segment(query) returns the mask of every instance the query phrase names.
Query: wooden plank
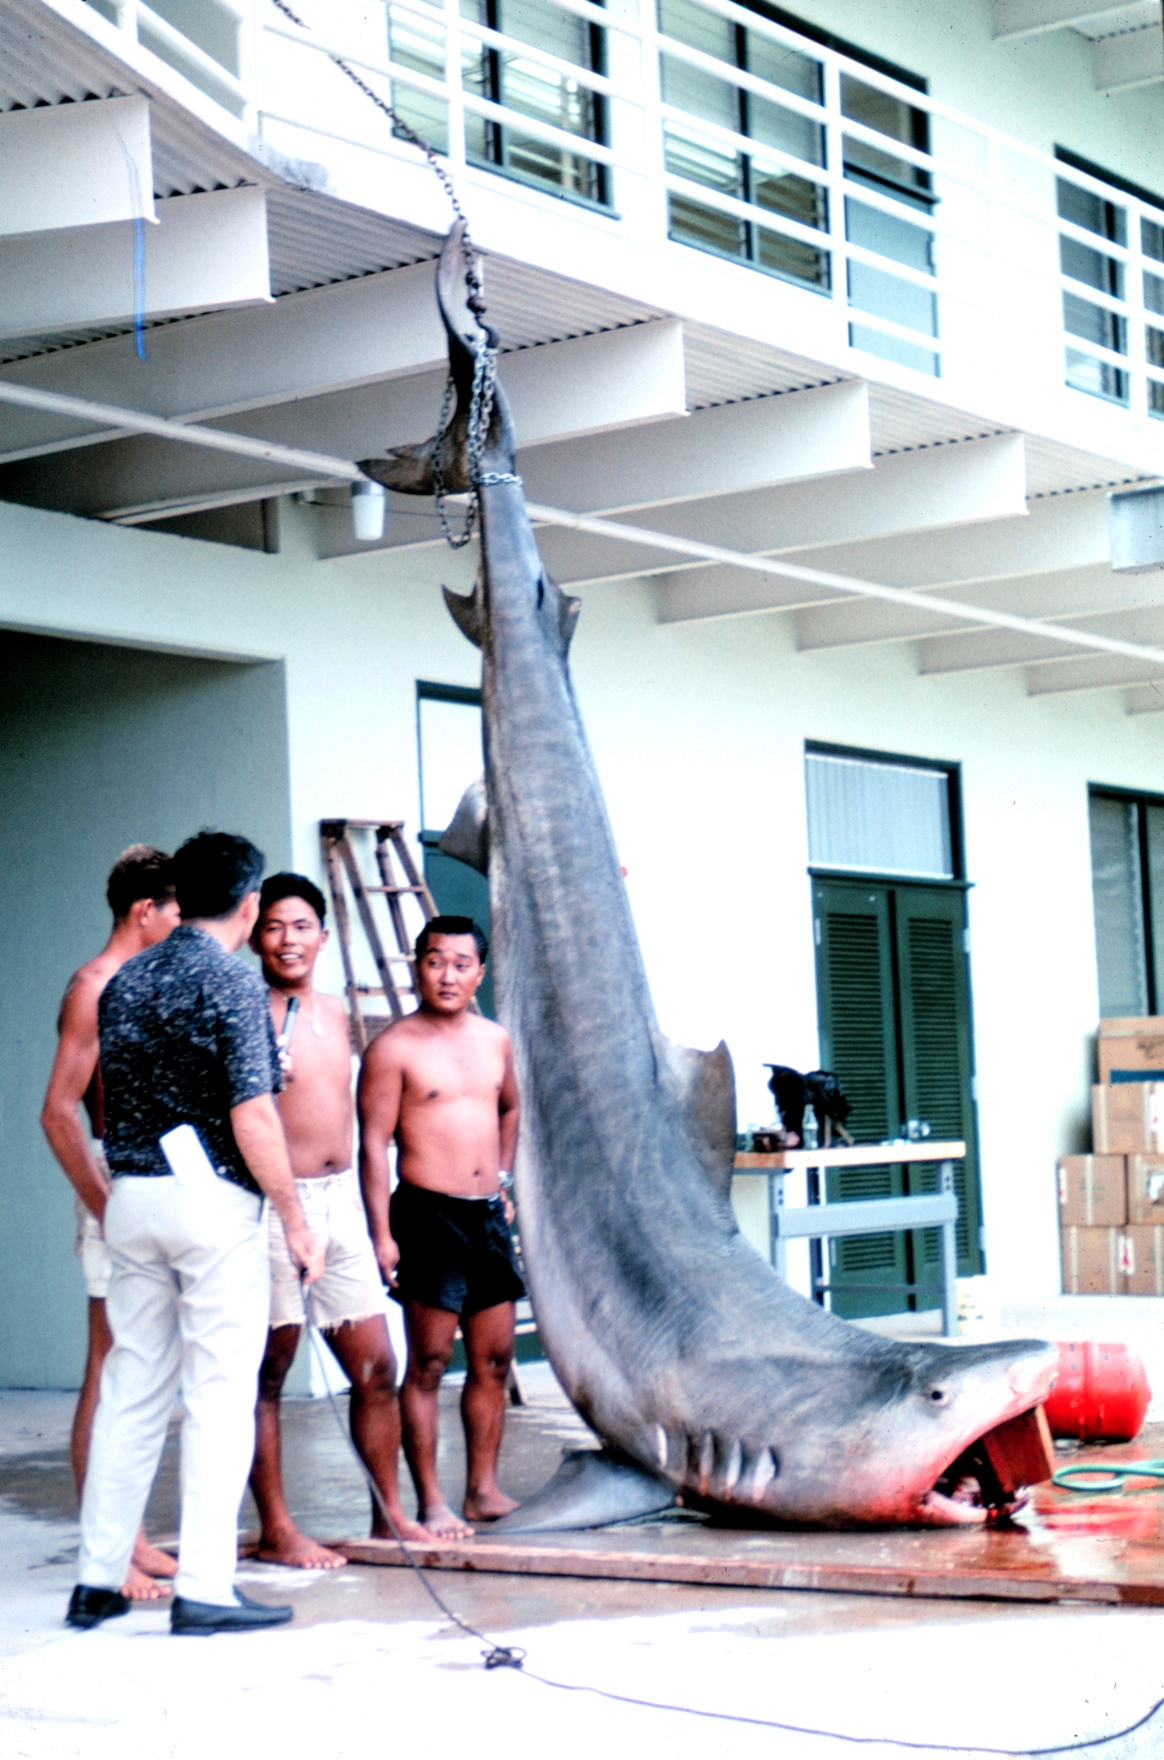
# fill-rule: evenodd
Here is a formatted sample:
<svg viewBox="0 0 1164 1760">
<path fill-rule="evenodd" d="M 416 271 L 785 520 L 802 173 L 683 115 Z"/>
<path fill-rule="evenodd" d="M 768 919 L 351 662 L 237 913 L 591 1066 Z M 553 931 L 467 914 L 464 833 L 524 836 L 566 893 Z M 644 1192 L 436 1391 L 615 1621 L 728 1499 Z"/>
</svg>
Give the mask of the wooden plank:
<svg viewBox="0 0 1164 1760">
<path fill-rule="evenodd" d="M 1106 1604 L 1164 1605 L 1164 1555 L 1155 1574 L 1125 1581 L 1124 1573 L 1036 1573 L 980 1563 L 969 1568 L 952 1569 L 936 1547 L 934 1563 L 897 1566 L 887 1562 L 815 1556 L 810 1537 L 800 1536 L 791 1556 L 748 1555 L 733 1545 L 733 1536 L 721 1534 L 722 1550 L 713 1556 L 672 1549 L 660 1540 L 658 1550 L 622 1549 L 614 1536 L 606 1535 L 601 1548 L 484 1539 L 409 1547 L 415 1563 L 428 1570 L 657 1582 L 712 1587 L 823 1591 L 948 1599 L 988 1599 L 1045 1602 L 1068 1600 Z M 403 1548 L 391 1541 L 342 1539 L 327 1542 L 356 1564 L 409 1568 Z"/>
</svg>

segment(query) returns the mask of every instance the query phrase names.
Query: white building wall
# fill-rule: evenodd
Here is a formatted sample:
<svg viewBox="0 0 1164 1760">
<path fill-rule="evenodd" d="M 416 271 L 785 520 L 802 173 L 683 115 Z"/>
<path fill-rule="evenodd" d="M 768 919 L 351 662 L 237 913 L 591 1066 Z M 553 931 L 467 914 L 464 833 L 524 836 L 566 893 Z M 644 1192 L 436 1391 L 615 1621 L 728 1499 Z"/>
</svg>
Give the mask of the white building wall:
<svg viewBox="0 0 1164 1760">
<path fill-rule="evenodd" d="M 1017 1299 L 1055 1292 L 1059 1280 L 1054 1155 L 1084 1145 L 1097 999 L 1087 822 L 1087 782 L 1159 789 L 1162 726 L 1155 716 L 1126 716 L 1117 692 L 1028 699 L 1021 671 L 920 678 L 907 646 L 797 655 L 789 625 L 773 614 L 686 625 L 658 625 L 649 581 L 587 589 L 573 656 L 574 676 L 606 794 L 662 1025 L 678 1041 L 707 1046 L 726 1037 L 736 1062 L 742 1120 L 771 1118 L 763 1059 L 810 1066 L 817 1060 L 815 987 L 803 778 L 803 741 L 817 739 L 962 764 L 988 1268 Z M 468 587 L 473 560 L 438 550 L 316 563 L 309 548 L 309 510 L 287 508 L 285 553 L 275 557 L 13 507 L 0 508 L 0 624 L 183 651 L 286 659 L 294 861 L 318 874 L 318 819 L 329 816 L 400 816 L 417 827 L 415 679 L 475 684 L 479 661 L 443 610 L 438 584 Z"/>
</svg>

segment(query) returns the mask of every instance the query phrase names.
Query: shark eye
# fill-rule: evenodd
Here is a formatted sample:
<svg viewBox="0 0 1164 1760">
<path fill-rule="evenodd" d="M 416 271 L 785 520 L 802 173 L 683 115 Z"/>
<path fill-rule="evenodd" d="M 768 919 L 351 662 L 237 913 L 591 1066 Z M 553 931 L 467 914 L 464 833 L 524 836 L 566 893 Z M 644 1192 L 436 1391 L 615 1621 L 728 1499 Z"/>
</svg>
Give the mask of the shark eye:
<svg viewBox="0 0 1164 1760">
<path fill-rule="evenodd" d="M 947 1391 L 943 1388 L 935 1387 L 930 1389 L 929 1396 L 932 1403 L 939 1404 L 947 1403 L 948 1399 Z"/>
</svg>

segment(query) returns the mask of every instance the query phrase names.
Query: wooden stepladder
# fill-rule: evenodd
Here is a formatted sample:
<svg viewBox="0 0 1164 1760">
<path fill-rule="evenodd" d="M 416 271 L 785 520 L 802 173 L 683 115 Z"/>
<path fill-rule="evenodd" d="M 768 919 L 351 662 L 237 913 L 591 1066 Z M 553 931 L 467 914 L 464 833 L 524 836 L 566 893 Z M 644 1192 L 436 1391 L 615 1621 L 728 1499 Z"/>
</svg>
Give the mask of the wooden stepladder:
<svg viewBox="0 0 1164 1760">
<path fill-rule="evenodd" d="M 320 823 L 322 852 L 341 952 L 354 1048 L 361 1057 L 378 1032 L 416 1007 L 412 946 L 421 926 L 437 914 L 437 908 L 404 837 L 404 821 L 365 819 L 328 819 Z M 350 893 L 379 982 L 361 982 L 358 955 L 353 944 Z M 384 997 L 389 1013 L 365 1013 L 363 998 Z M 410 929 L 405 907 L 411 899 L 421 919 Z M 366 869 L 371 854 L 377 878 L 370 878 Z M 383 898 L 387 911 L 376 912 L 374 900 Z"/>
</svg>

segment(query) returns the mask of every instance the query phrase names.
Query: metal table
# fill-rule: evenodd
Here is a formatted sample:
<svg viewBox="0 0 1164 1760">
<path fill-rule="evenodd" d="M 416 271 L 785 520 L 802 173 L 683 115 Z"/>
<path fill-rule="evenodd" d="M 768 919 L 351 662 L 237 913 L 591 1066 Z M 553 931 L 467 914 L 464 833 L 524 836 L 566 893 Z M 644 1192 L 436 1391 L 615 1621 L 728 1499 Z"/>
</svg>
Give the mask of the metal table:
<svg viewBox="0 0 1164 1760">
<path fill-rule="evenodd" d="M 776 1153 L 737 1153 L 735 1160 L 736 1173 L 768 1175 L 769 1260 L 782 1278 L 787 1276 L 787 1240 L 803 1238 L 815 1243 L 832 1238 L 924 1228 L 940 1228 L 939 1285 L 944 1337 L 957 1335 L 956 1254 L 957 1197 L 954 1185 L 954 1162 L 964 1159 L 967 1150 L 963 1141 L 903 1141 L 880 1144 L 787 1150 Z M 939 1189 L 935 1194 L 835 1203 L 820 1202 L 819 1172 L 832 1168 L 877 1166 L 939 1162 Z M 785 1174 L 802 1169 L 808 1175 L 809 1205 L 790 1209 L 784 1202 Z M 818 1267 L 814 1264 L 814 1298 L 820 1299 Z"/>
</svg>

